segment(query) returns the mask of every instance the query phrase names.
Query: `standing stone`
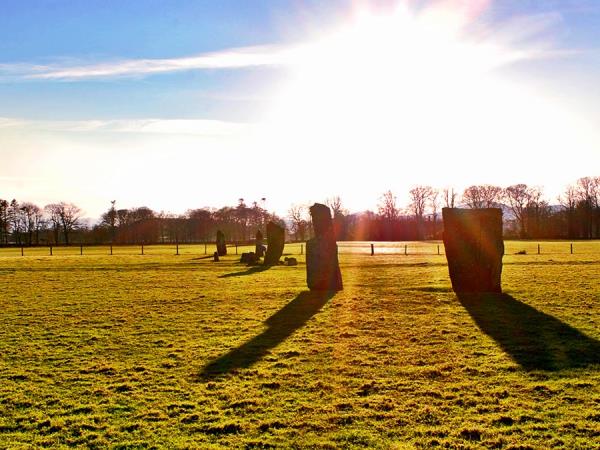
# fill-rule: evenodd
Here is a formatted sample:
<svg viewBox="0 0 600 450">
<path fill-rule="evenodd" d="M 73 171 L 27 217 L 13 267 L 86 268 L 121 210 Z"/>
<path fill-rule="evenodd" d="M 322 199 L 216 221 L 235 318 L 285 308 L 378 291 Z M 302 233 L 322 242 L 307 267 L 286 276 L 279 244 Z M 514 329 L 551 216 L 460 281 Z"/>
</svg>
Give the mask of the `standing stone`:
<svg viewBox="0 0 600 450">
<path fill-rule="evenodd" d="M 326 205 L 315 203 L 310 209 L 315 237 L 307 241 L 306 248 L 307 284 L 310 290 L 327 291 L 335 291 L 342 290 L 343 286 L 341 274 L 339 266 L 337 244 L 335 239 L 332 220 L 330 210 Z"/>
<path fill-rule="evenodd" d="M 227 254 L 227 250 L 226 246 L 225 237 L 224 233 L 220 230 L 218 230 L 216 240 L 217 252 L 219 256 L 224 256 Z"/>
<path fill-rule="evenodd" d="M 264 258 L 264 265 L 276 265 L 278 264 L 283 252 L 285 241 L 285 232 L 284 228 L 273 222 L 269 222 L 267 225 L 267 249 Z"/>
<path fill-rule="evenodd" d="M 504 253 L 504 246 L 502 234 L 502 211 L 498 208 L 472 209 L 442 208 L 444 228 L 443 238 L 453 290 L 457 293 L 481 293 L 486 292 L 501 293 L 502 257 Z"/>
<path fill-rule="evenodd" d="M 263 244 L 263 235 L 259 229 L 256 234 L 255 243 L 255 253 L 257 256 L 259 258 L 264 256 L 265 248 Z"/>
<path fill-rule="evenodd" d="M 214 252 L 213 256 L 213 260 L 214 262 L 218 262 L 220 261 L 219 258 L 218 252 Z"/>
</svg>

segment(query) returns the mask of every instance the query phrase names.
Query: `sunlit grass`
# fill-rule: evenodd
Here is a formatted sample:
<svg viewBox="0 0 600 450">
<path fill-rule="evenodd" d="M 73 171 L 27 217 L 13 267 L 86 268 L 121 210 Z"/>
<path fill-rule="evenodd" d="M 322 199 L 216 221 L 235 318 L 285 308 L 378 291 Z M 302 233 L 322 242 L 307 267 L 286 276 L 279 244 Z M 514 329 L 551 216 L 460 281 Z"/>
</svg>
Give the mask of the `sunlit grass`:
<svg viewBox="0 0 600 450">
<path fill-rule="evenodd" d="M 47 249 L 24 249 L 33 254 L 21 258 L 19 249 L 0 249 L 0 447 L 40 446 L 205 447 L 391 447 L 395 445 L 500 448 L 591 448 L 600 436 L 600 354 L 594 356 L 600 335 L 600 243 L 575 242 L 575 255 L 569 255 L 569 242 L 542 242 L 542 255 L 537 255 L 537 243 L 508 241 L 503 280 L 508 297 L 482 304 L 461 303 L 451 291 L 444 256 L 432 254 L 438 243 L 414 244 L 420 255 L 340 255 L 345 289 L 330 298 L 306 295 L 305 268 L 299 245 L 285 248 L 301 261 L 299 266 L 248 271 L 233 254 L 216 263 L 204 257 L 204 246 L 181 246 L 177 257 L 174 246 L 148 247 L 142 257 L 137 246 L 115 248 L 111 257 L 107 247 L 84 248 L 83 258 L 77 246 L 46 256 Z"/>
</svg>

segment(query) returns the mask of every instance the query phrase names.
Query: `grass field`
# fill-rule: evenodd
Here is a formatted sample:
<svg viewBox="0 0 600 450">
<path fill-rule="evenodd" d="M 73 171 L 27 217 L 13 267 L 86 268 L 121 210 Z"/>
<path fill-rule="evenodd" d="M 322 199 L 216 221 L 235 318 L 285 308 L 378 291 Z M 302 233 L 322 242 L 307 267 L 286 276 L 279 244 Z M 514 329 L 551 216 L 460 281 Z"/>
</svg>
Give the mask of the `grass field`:
<svg viewBox="0 0 600 450">
<path fill-rule="evenodd" d="M 216 263 L 204 256 L 204 247 L 181 246 L 177 257 L 173 247 L 148 247 L 142 257 L 137 247 L 120 247 L 109 257 L 106 247 L 85 248 L 55 249 L 51 258 L 45 249 L 7 249 L 0 249 L 0 448 L 56 447 L 171 448 L 269 447 L 326 448 L 376 447 L 385 448 L 441 447 L 458 448 L 600 448 L 600 242 L 575 242 L 575 254 L 569 254 L 569 242 L 541 242 L 542 255 L 537 255 L 537 243 L 507 242 L 503 280 L 505 295 L 458 299 L 451 290 L 444 256 L 435 254 L 437 243 L 409 243 L 416 254 L 402 255 L 402 249 L 373 257 L 344 251 L 340 257 L 345 290 L 330 296 L 306 292 L 304 261 L 297 245 L 285 247 L 301 261 L 298 267 L 246 268 L 234 254 Z"/>
</svg>

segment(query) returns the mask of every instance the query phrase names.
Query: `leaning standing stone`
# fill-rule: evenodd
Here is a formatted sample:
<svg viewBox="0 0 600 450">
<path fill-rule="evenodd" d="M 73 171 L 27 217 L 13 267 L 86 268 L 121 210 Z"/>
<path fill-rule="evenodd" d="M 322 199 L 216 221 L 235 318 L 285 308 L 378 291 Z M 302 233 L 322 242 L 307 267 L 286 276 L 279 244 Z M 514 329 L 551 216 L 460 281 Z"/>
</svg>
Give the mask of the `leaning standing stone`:
<svg viewBox="0 0 600 450">
<path fill-rule="evenodd" d="M 341 274 L 339 266 L 337 245 L 333 230 L 333 224 L 329 207 L 322 204 L 315 203 L 310 209 L 315 237 L 306 242 L 306 251 L 307 283 L 310 290 L 331 291 L 343 290 L 343 286 Z"/>
<path fill-rule="evenodd" d="M 502 234 L 502 211 L 498 208 L 474 209 L 442 208 L 444 228 L 443 238 L 453 290 L 457 293 L 481 293 L 486 292 L 501 293 L 502 257 L 504 253 L 504 246 Z"/>
<path fill-rule="evenodd" d="M 264 258 L 264 265 L 276 265 L 278 264 L 283 252 L 285 241 L 285 232 L 284 228 L 273 222 L 269 222 L 267 225 L 267 249 Z"/>
</svg>

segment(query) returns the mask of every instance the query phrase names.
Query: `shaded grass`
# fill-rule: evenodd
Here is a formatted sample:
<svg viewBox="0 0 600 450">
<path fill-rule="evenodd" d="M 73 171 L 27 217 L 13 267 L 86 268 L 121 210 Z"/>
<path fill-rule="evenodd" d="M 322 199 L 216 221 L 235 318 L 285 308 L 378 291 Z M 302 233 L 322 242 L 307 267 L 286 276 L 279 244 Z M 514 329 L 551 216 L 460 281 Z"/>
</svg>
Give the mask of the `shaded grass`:
<svg viewBox="0 0 600 450">
<path fill-rule="evenodd" d="M 243 276 L 219 277 L 241 271 L 237 258 L 231 254 L 218 263 L 192 255 L 104 255 L 44 257 L 7 257 L 0 260 L 0 447 L 43 447 L 140 448 L 156 446 L 178 448 L 274 447 L 465 448 L 591 448 L 600 437 L 600 369 L 595 351 L 600 334 L 600 256 L 591 254 L 550 256 L 526 254 L 505 256 L 504 284 L 507 295 L 482 302 L 460 300 L 451 292 L 444 256 L 379 256 L 341 255 L 345 290 L 331 297 L 313 297 L 305 291 L 305 266 L 277 267 Z"/>
</svg>

